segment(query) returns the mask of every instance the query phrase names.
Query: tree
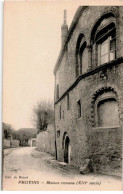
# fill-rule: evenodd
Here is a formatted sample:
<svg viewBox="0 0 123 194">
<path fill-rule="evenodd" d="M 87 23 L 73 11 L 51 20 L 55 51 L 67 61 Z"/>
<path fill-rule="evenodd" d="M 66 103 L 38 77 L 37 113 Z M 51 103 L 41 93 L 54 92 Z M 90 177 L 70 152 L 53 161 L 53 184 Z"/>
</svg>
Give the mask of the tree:
<svg viewBox="0 0 123 194">
<path fill-rule="evenodd" d="M 34 107 L 33 110 L 32 123 L 34 126 L 35 127 L 38 129 L 38 133 L 39 131 L 43 131 L 47 130 L 47 128 L 48 124 L 50 124 L 54 122 L 54 116 L 53 103 L 49 101 L 48 102 L 46 101 L 40 101 L 42 102 L 38 102 Z"/>
<path fill-rule="evenodd" d="M 20 145 L 23 146 L 27 145 L 25 146 L 27 146 L 28 144 L 28 140 L 31 138 L 36 138 L 37 134 L 37 130 L 34 128 L 20 128 L 20 129 L 16 131 L 16 136 L 19 141 L 20 141 Z"/>
<path fill-rule="evenodd" d="M 3 122 L 2 125 L 3 134 L 3 138 L 8 139 L 10 139 L 11 135 L 12 137 L 15 131 L 11 125 Z"/>
</svg>

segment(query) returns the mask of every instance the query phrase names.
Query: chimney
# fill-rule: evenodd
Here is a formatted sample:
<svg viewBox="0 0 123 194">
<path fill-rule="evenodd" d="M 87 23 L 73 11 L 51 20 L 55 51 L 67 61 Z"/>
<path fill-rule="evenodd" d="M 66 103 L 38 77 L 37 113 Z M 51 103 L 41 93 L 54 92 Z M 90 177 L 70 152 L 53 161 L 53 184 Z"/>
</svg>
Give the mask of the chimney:
<svg viewBox="0 0 123 194">
<path fill-rule="evenodd" d="M 64 18 L 63 25 L 61 27 L 61 32 L 62 46 L 63 46 L 65 42 L 66 36 L 67 38 L 68 28 L 67 21 L 66 20 L 67 12 L 68 11 L 64 10 Z"/>
</svg>

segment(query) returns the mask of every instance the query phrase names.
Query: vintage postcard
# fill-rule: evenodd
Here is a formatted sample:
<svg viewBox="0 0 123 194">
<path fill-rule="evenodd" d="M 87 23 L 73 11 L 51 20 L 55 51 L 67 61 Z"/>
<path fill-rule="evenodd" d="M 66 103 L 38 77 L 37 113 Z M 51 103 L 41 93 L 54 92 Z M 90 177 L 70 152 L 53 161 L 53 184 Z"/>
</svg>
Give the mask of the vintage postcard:
<svg viewBox="0 0 123 194">
<path fill-rule="evenodd" d="M 49 190 L 70 191 L 74 190 L 87 191 L 120 191 L 123 189 L 122 180 L 122 158 L 123 138 L 122 134 L 123 120 L 123 1 L 100 1 L 94 0 L 93 3 L 88 1 L 62 0 L 5 0 L 3 7 L 3 112 L 2 135 L 2 190 L 13 191 L 33 190 L 38 191 Z"/>
</svg>

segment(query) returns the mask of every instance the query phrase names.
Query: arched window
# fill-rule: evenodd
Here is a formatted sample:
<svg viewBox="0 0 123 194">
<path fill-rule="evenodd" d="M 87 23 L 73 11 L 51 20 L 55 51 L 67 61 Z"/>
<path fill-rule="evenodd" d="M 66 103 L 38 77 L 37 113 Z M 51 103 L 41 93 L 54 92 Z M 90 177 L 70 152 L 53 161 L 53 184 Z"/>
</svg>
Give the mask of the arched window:
<svg viewBox="0 0 123 194">
<path fill-rule="evenodd" d="M 96 123 L 98 124 L 95 124 L 99 127 L 119 126 L 119 119 L 118 104 L 116 96 L 111 92 L 105 92 L 107 93 L 103 93 L 101 96 L 100 95 L 97 99 L 95 103 L 95 107 L 96 113 L 95 111 L 96 117 Z"/>
<path fill-rule="evenodd" d="M 118 107 L 118 105 L 116 99 L 110 98 L 103 100 L 98 103 L 97 107 L 98 121 L 98 125 L 101 126 L 112 126 L 119 125 Z"/>
<path fill-rule="evenodd" d="M 86 73 L 87 72 L 88 64 L 88 57 L 87 59 L 88 51 L 86 47 L 85 47 L 82 52 L 82 56 L 81 54 L 82 58 L 81 65 L 82 73 Z"/>
<path fill-rule="evenodd" d="M 95 29 L 93 34 L 93 38 L 92 43 L 93 41 L 92 50 L 92 58 L 93 64 L 97 64 L 98 66 L 113 60 L 116 58 L 116 23 L 115 19 L 112 15 L 108 14 L 110 15 L 103 16 L 103 17 L 98 24 Z"/>
<path fill-rule="evenodd" d="M 78 39 L 77 43 L 76 52 L 76 62 L 77 64 L 76 69 L 76 73 L 77 77 L 82 74 L 86 72 L 88 68 L 88 57 L 87 46 L 85 38 L 83 34 L 81 34 Z"/>
</svg>

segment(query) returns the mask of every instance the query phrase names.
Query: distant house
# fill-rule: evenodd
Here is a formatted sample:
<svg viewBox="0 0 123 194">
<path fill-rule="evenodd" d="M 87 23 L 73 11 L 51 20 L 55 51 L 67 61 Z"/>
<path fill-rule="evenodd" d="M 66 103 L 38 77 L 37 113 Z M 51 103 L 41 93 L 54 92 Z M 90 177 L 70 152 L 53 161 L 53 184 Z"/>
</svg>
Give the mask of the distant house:
<svg viewBox="0 0 123 194">
<path fill-rule="evenodd" d="M 32 147 L 36 147 L 37 145 L 37 139 L 35 138 L 30 138 L 28 141 L 28 146 Z"/>
<path fill-rule="evenodd" d="M 21 146 L 25 146 L 23 147 L 29 146 L 28 143 L 29 139 L 34 138 L 36 138 L 37 134 L 37 129 L 33 128 L 20 128 L 18 131 L 18 135 L 21 142 Z"/>
</svg>

